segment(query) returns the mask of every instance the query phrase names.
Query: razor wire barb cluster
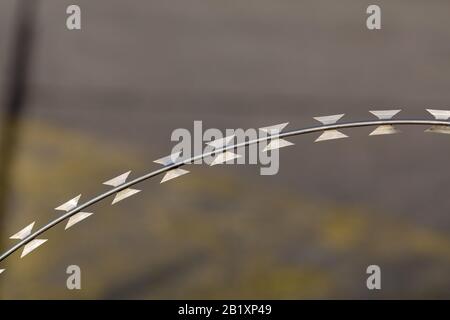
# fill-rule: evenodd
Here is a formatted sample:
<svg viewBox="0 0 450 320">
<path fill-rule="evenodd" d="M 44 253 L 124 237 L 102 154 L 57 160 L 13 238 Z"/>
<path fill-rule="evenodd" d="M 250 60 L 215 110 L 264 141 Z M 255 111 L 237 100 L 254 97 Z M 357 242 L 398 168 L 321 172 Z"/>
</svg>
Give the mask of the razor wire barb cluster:
<svg viewBox="0 0 450 320">
<path fill-rule="evenodd" d="M 189 171 L 181 168 L 181 167 L 210 156 L 215 157 L 210 166 L 223 164 L 239 157 L 233 150 L 262 142 L 268 143 L 263 152 L 295 145 L 284 138 L 312 133 L 321 132 L 320 136 L 316 138 L 315 142 L 345 138 L 349 137 L 339 129 L 376 126 L 369 136 L 394 134 L 399 132 L 394 126 L 399 125 L 423 125 L 432 126 L 424 131 L 428 132 L 450 134 L 450 110 L 444 110 L 426 109 L 435 119 L 410 119 L 396 120 L 392 118 L 402 110 L 386 110 L 370 111 L 378 120 L 373 120 L 339 123 L 338 122 L 345 114 L 317 117 L 313 118 L 321 123 L 322 125 L 283 132 L 288 123 L 280 124 L 258 129 L 269 134 L 252 140 L 230 145 L 229 143 L 233 140 L 234 136 L 230 136 L 212 141 L 207 144 L 215 149 L 211 152 L 204 153 L 183 160 L 178 152 L 154 161 L 163 167 L 127 182 L 131 170 L 103 183 L 113 188 L 79 205 L 77 204 L 81 198 L 81 194 L 54 209 L 64 213 L 32 233 L 35 223 L 31 223 L 9 238 L 20 241 L 0 255 L 0 262 L 23 247 L 20 259 L 24 257 L 45 243 L 49 239 L 40 239 L 39 236 L 60 223 L 67 220 L 65 230 L 86 219 L 94 213 L 83 211 L 95 203 L 114 195 L 113 205 L 142 191 L 131 187 L 143 181 L 165 173 L 160 183 L 164 183 L 189 173 Z M 0 274 L 6 270 L 0 269 Z"/>
</svg>

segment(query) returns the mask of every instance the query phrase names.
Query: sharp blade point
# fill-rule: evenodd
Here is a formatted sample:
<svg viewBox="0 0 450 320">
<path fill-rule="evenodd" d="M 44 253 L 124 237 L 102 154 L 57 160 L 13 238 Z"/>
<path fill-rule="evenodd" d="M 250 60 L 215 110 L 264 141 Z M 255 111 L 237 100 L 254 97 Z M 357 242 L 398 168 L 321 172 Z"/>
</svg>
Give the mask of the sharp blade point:
<svg viewBox="0 0 450 320">
<path fill-rule="evenodd" d="M 69 229 L 69 228 L 87 218 L 93 214 L 93 213 L 84 212 L 80 212 L 70 217 L 66 225 L 65 230 Z"/>
<path fill-rule="evenodd" d="M 400 131 L 395 128 L 394 126 L 390 125 L 382 125 L 380 126 L 379 126 L 369 134 L 369 136 L 382 135 L 386 135 L 399 133 Z"/>
<path fill-rule="evenodd" d="M 77 206 L 78 202 L 81 197 L 81 194 L 76 197 L 70 200 L 56 208 L 54 209 L 60 211 L 65 211 L 67 212 L 73 209 Z"/>
<path fill-rule="evenodd" d="M 156 160 L 153 162 L 167 166 L 175 163 L 179 160 L 181 153 L 181 151 L 180 151 L 167 156 Z"/>
<path fill-rule="evenodd" d="M 319 142 L 322 141 L 339 139 L 344 138 L 348 138 L 348 136 L 341 132 L 337 130 L 325 130 L 315 141 L 315 142 Z"/>
<path fill-rule="evenodd" d="M 295 144 L 291 142 L 283 139 L 277 139 L 270 141 L 270 142 L 263 150 L 263 152 L 267 152 L 268 151 L 290 146 L 294 145 Z"/>
<path fill-rule="evenodd" d="M 429 109 L 425 109 L 437 120 L 445 120 L 443 121 L 449 120 L 450 116 L 450 111 L 448 110 L 443 110 Z"/>
<path fill-rule="evenodd" d="M 426 130 L 425 131 L 425 132 L 436 133 L 446 134 L 450 134 L 450 127 L 446 126 L 433 126 Z"/>
<path fill-rule="evenodd" d="M 26 237 L 30 235 L 35 223 L 36 222 L 33 222 L 27 226 L 9 238 L 11 239 L 15 239 L 22 240 L 26 238 Z"/>
<path fill-rule="evenodd" d="M 324 125 L 329 125 L 334 124 L 342 118 L 345 114 L 337 114 L 339 115 L 324 116 L 318 117 L 314 117 L 314 119 L 320 122 Z"/>
<path fill-rule="evenodd" d="M 105 185 L 116 187 L 117 187 L 123 184 L 127 179 L 131 171 L 126 172 L 118 176 L 103 183 Z"/>
<path fill-rule="evenodd" d="M 391 119 L 397 114 L 401 111 L 401 109 L 398 109 L 394 110 L 382 110 L 368 111 L 371 113 L 381 120 L 387 120 Z"/>
<path fill-rule="evenodd" d="M 241 155 L 228 151 L 227 151 L 217 155 L 217 156 L 213 161 L 211 164 L 211 166 L 225 163 L 227 162 L 241 157 Z"/>
<path fill-rule="evenodd" d="M 140 190 L 128 188 L 126 189 L 121 191 L 117 193 L 112 203 L 112 205 L 113 205 L 121 201 L 138 193 L 142 191 Z"/>
<path fill-rule="evenodd" d="M 48 240 L 49 239 L 36 239 L 34 240 L 33 240 L 27 244 L 25 246 L 21 255 L 21 258 L 25 257 L 27 255 L 36 249 Z"/>
<path fill-rule="evenodd" d="M 163 183 L 176 178 L 185 174 L 189 173 L 189 171 L 183 169 L 177 168 L 167 172 L 163 178 L 160 183 L 162 184 Z"/>
<path fill-rule="evenodd" d="M 290 122 L 286 122 L 286 123 L 279 124 L 271 126 L 260 128 L 258 129 L 264 132 L 266 132 L 270 134 L 271 135 L 280 133 L 289 123 Z"/>
</svg>

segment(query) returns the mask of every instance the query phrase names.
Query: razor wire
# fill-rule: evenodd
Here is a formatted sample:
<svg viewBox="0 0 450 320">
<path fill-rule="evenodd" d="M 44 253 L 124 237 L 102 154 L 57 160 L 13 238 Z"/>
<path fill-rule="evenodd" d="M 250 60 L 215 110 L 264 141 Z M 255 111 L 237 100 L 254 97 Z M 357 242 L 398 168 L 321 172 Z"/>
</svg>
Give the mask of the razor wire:
<svg viewBox="0 0 450 320">
<path fill-rule="evenodd" d="M 274 150 L 294 145 L 292 142 L 285 140 L 285 138 L 306 134 L 321 132 L 320 136 L 316 138 L 315 142 L 339 139 L 350 137 L 338 130 L 351 128 L 377 126 L 369 135 L 373 136 L 394 134 L 400 132 L 393 126 L 398 125 L 425 125 L 432 126 L 424 131 L 428 132 L 450 134 L 450 110 L 444 110 L 426 109 L 435 119 L 413 119 L 393 120 L 392 118 L 402 110 L 385 110 L 369 111 L 379 119 L 341 123 L 337 123 L 345 114 L 317 117 L 313 118 L 323 125 L 283 132 L 281 131 L 287 126 L 288 122 L 258 129 L 269 134 L 268 135 L 240 143 L 228 145 L 233 140 L 234 135 L 214 140 L 206 144 L 214 148 L 213 151 L 193 156 L 187 159 L 180 159 L 181 151 L 153 161 L 164 166 L 163 167 L 127 182 L 131 170 L 103 183 L 113 188 L 103 193 L 82 204 L 78 205 L 81 194 L 59 206 L 54 210 L 67 212 L 54 219 L 33 233 L 35 221 L 31 223 L 9 238 L 20 241 L 2 254 L 0 258 L 0 262 L 23 247 L 21 259 L 45 243 L 49 239 L 38 239 L 37 237 L 64 221 L 68 219 L 65 230 L 86 219 L 94 213 L 81 211 L 115 194 L 112 204 L 113 205 L 142 191 L 131 187 L 144 181 L 159 175 L 165 173 L 160 183 L 164 183 L 189 173 L 189 171 L 181 168 L 181 167 L 211 156 L 215 157 L 210 166 L 226 163 L 239 157 L 239 155 L 231 151 L 237 149 L 264 142 L 269 142 L 262 152 Z M 1 274 L 7 269 L 0 269 Z"/>
</svg>

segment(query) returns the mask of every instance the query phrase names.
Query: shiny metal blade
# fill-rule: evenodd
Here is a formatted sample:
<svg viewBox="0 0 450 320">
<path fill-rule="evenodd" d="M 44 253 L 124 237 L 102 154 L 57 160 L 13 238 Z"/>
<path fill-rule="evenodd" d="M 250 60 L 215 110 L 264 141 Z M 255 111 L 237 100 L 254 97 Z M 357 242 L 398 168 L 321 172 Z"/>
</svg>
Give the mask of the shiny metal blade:
<svg viewBox="0 0 450 320">
<path fill-rule="evenodd" d="M 160 183 L 163 183 L 176 178 L 185 174 L 190 173 L 188 172 L 190 171 L 178 168 L 176 169 L 174 169 L 167 172 L 163 178 Z"/>
<path fill-rule="evenodd" d="M 36 222 L 33 222 L 27 226 L 9 238 L 11 239 L 15 239 L 22 240 L 26 238 L 26 237 L 30 235 L 35 223 Z"/>
<path fill-rule="evenodd" d="M 127 172 L 122 174 L 114 178 L 103 183 L 105 185 L 116 187 L 117 187 L 125 183 L 131 171 L 129 171 Z"/>
<path fill-rule="evenodd" d="M 390 125 L 382 125 L 380 126 L 379 126 L 369 134 L 370 136 L 381 135 L 386 135 L 399 133 L 400 131 L 395 128 L 394 126 Z"/>
<path fill-rule="evenodd" d="M 222 148 L 226 146 L 234 139 L 235 135 L 231 135 L 226 137 L 218 139 L 215 140 L 207 143 L 206 144 L 218 149 Z"/>
<path fill-rule="evenodd" d="M 126 189 L 121 191 L 117 193 L 112 203 L 112 205 L 113 205 L 121 201 L 138 193 L 142 191 L 140 190 L 128 188 Z"/>
<path fill-rule="evenodd" d="M 179 160 L 181 153 L 181 151 L 180 151 L 154 161 L 156 163 L 164 165 L 162 166 L 167 166 L 175 163 Z"/>
<path fill-rule="evenodd" d="M 314 119 L 320 122 L 324 125 L 329 125 L 334 124 L 344 116 L 346 114 L 339 114 L 337 115 L 326 116 L 318 117 L 314 117 Z"/>
<path fill-rule="evenodd" d="M 446 134 L 450 134 L 450 127 L 448 126 L 433 126 L 426 130 L 425 131 L 425 132 L 436 133 Z"/>
<path fill-rule="evenodd" d="M 272 135 L 280 133 L 289 123 L 290 122 L 288 122 L 280 124 L 271 126 L 260 128 L 258 129 L 269 134 Z"/>
<path fill-rule="evenodd" d="M 344 138 L 348 138 L 348 136 L 341 132 L 337 130 L 326 130 L 314 141 L 317 142 Z"/>
<path fill-rule="evenodd" d="M 65 211 L 67 212 L 73 209 L 77 206 L 78 202 L 81 197 L 81 194 L 76 197 L 70 200 L 56 208 L 54 209 L 60 211 Z"/>
<path fill-rule="evenodd" d="M 294 143 L 292 143 L 284 139 L 277 139 L 270 141 L 270 142 L 263 150 L 263 152 L 266 152 L 272 150 L 279 149 L 285 147 L 294 145 Z"/>
<path fill-rule="evenodd" d="M 448 110 L 441 110 L 429 109 L 425 109 L 437 120 L 444 120 L 444 121 L 449 119 L 450 117 L 450 111 Z"/>
<path fill-rule="evenodd" d="M 402 110 L 400 109 L 396 109 L 398 110 L 384 110 L 368 111 L 371 113 L 381 120 L 387 120 L 391 119 Z"/>
<path fill-rule="evenodd" d="M 25 257 L 27 255 L 33 251 L 47 241 L 49 239 L 36 239 L 34 240 L 33 240 L 27 244 L 25 246 L 21 255 L 21 258 Z"/>
<path fill-rule="evenodd" d="M 93 213 L 84 212 L 80 212 L 70 217 L 66 225 L 65 230 L 69 229 L 69 228 L 87 218 L 93 214 Z"/>
<path fill-rule="evenodd" d="M 7 269 L 0 269 L 0 274 L 1 274 Z"/>
<path fill-rule="evenodd" d="M 227 151 L 218 155 L 213 161 L 210 165 L 211 166 L 225 163 L 227 162 L 241 157 L 241 155 L 228 151 Z"/>
</svg>

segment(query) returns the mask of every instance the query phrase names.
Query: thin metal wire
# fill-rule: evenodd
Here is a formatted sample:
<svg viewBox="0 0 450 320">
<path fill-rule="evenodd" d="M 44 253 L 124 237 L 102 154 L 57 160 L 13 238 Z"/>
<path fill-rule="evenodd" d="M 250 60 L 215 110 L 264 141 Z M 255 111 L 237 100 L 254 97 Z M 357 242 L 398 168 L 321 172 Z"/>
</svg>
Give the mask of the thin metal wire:
<svg viewBox="0 0 450 320">
<path fill-rule="evenodd" d="M 450 126 L 450 121 L 428 120 L 375 120 L 371 121 L 363 121 L 334 124 L 318 126 L 295 130 L 267 136 L 233 145 L 228 146 L 206 153 L 189 158 L 169 165 L 141 176 L 133 180 L 116 187 L 80 205 L 63 215 L 53 220 L 36 231 L 3 253 L 0 257 L 0 262 L 31 241 L 46 231 L 86 208 L 114 194 L 160 174 L 204 158 L 218 153 L 243 147 L 279 138 L 283 138 L 324 131 L 329 130 L 372 126 L 387 125 L 420 125 L 443 126 Z"/>
</svg>

